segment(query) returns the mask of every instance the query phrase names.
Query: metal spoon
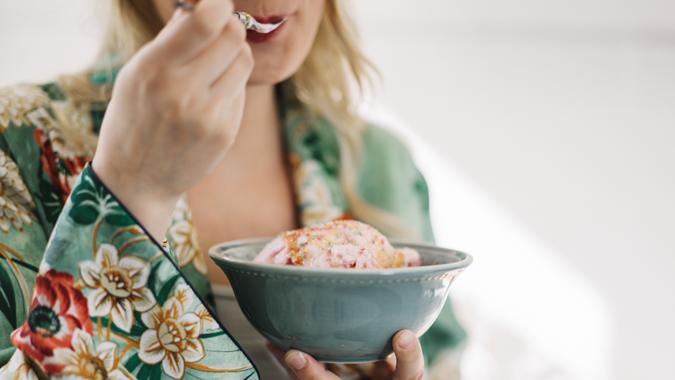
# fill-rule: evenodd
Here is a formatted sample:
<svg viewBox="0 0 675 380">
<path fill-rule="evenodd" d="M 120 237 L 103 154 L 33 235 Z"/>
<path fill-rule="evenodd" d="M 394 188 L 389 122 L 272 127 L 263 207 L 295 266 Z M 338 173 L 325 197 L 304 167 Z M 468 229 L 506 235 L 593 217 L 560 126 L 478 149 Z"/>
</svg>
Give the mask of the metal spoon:
<svg viewBox="0 0 675 380">
<path fill-rule="evenodd" d="M 284 19 L 276 23 L 261 23 L 256 20 L 249 14 L 245 12 L 241 11 L 235 11 L 234 13 L 238 18 L 244 25 L 247 30 L 252 30 L 256 32 L 264 34 L 268 34 L 272 32 L 282 25 L 286 20 Z"/>
<path fill-rule="evenodd" d="M 244 26 L 247 30 L 251 30 L 260 33 L 264 34 L 268 34 L 272 32 L 282 25 L 286 20 L 282 20 L 276 23 L 260 23 L 253 17 L 249 14 L 245 12 L 241 11 L 235 11 L 234 14 Z M 175 3 L 176 7 L 189 11 L 193 9 L 195 5 L 194 0 L 177 0 Z"/>
</svg>

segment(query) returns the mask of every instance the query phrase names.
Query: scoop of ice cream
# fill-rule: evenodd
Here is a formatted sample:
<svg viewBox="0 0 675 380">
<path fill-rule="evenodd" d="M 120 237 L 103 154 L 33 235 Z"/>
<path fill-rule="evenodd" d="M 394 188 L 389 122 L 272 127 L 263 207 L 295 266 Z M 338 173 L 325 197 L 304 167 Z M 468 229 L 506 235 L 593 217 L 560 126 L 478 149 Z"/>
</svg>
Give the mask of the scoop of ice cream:
<svg viewBox="0 0 675 380">
<path fill-rule="evenodd" d="M 291 265 L 315 268 L 338 268 L 377 269 L 396 268 L 408 266 L 419 266 L 421 262 L 418 252 L 412 249 L 396 249 L 389 242 L 385 236 L 369 225 L 355 221 L 334 221 L 319 226 L 288 231 L 281 234 L 265 246 L 253 261 L 282 265 Z"/>
</svg>

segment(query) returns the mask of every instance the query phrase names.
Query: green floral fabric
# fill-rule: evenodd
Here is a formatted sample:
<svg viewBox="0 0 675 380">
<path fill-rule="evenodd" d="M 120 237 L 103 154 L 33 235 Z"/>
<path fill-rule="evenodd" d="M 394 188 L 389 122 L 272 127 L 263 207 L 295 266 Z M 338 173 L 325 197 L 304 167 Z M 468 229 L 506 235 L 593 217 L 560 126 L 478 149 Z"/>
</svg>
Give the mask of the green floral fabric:
<svg viewBox="0 0 675 380">
<path fill-rule="evenodd" d="M 107 98 L 79 100 L 69 95 L 60 82 L 40 86 L 23 85 L 0 89 L 0 324 L 0 379 L 30 379 L 39 376 L 78 378 L 144 379 L 149 378 L 258 379 L 255 367 L 217 319 L 210 306 L 210 293 L 203 251 L 199 248 L 188 203 L 183 199 L 178 203 L 163 245 L 154 241 L 86 164 L 93 155 Z M 279 100 L 284 117 L 287 150 L 301 224 L 306 226 L 351 216 L 348 202 L 339 180 L 341 152 L 335 128 L 323 118 L 309 118 L 280 92 Z M 357 175 L 357 194 L 372 206 L 385 210 L 407 225 L 421 239 L 433 241 L 428 212 L 428 193 L 425 182 L 404 146 L 384 130 L 371 126 L 363 131 L 364 154 Z M 421 340 L 430 363 L 440 351 L 457 347 L 465 337 L 448 304 L 441 317 Z M 95 87 L 110 83 L 97 77 Z"/>
<path fill-rule="evenodd" d="M 94 122 L 88 108 L 70 101 L 56 84 L 43 86 L 17 86 L 0 92 L 0 259 L 0 328 L 1 378 L 30 378 L 133 379 L 187 378 L 218 379 L 258 379 L 255 367 L 217 320 L 203 297 L 207 294 L 204 276 L 194 276 L 194 260 L 184 263 L 181 269 L 176 259 L 157 244 L 97 178 L 87 163 L 95 148 Z"/>
</svg>

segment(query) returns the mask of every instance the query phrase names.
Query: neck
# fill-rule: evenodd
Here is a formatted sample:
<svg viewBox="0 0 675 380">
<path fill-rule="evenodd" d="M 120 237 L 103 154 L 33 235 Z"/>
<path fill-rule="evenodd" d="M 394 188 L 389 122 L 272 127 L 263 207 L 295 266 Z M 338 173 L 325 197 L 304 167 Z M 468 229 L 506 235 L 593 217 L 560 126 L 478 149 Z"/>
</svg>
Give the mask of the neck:
<svg viewBox="0 0 675 380">
<path fill-rule="evenodd" d="M 235 142 L 228 152 L 216 171 L 221 175 L 225 172 L 229 175 L 240 176 L 259 169 L 264 166 L 277 165 L 282 159 L 284 155 L 283 150 L 282 123 L 279 114 L 273 86 L 247 86 L 244 110 L 241 124 Z"/>
<path fill-rule="evenodd" d="M 249 148 L 266 146 L 271 143 L 277 143 L 279 138 L 281 122 L 273 85 L 252 85 L 246 87 L 246 97 L 245 106 L 240 129 L 238 133 L 237 140 L 233 147 L 233 150 L 241 151 L 246 149 L 250 155 Z"/>
</svg>

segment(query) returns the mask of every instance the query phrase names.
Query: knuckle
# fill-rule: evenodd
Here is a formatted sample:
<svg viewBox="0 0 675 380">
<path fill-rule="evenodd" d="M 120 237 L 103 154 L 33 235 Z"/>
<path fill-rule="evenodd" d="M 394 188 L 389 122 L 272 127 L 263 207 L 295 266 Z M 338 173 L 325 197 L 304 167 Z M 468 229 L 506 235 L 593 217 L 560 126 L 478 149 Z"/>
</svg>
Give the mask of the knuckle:
<svg viewBox="0 0 675 380">
<path fill-rule="evenodd" d="M 191 21 L 192 27 L 195 32 L 196 33 L 203 38 L 209 37 L 216 33 L 219 27 L 216 21 L 216 17 L 213 13 L 203 12 L 194 12 L 191 16 Z"/>
<path fill-rule="evenodd" d="M 134 71 L 129 65 L 125 66 L 118 72 L 117 77 L 115 81 L 115 88 L 119 88 L 125 84 L 125 83 L 130 82 L 132 83 L 135 82 L 135 77 L 137 77 L 136 73 Z"/>
<path fill-rule="evenodd" d="M 134 81 L 142 78 L 141 74 L 144 69 L 145 63 L 143 59 L 138 57 L 134 57 L 125 65 L 122 68 L 118 73 L 118 80 L 127 81 Z"/>
<path fill-rule="evenodd" d="M 154 60 L 146 56 L 142 56 L 137 59 L 132 59 L 119 73 L 120 78 L 124 77 L 124 80 L 138 86 L 147 92 L 155 94 L 156 93 L 162 93 L 164 90 L 168 81 L 164 78 L 168 77 L 166 69 L 160 69 Z"/>
<path fill-rule="evenodd" d="M 241 50 L 246 43 L 245 40 L 245 34 L 241 34 L 234 29 L 230 25 L 225 32 L 219 36 L 218 41 L 219 46 L 223 49 L 230 51 L 237 52 Z"/>
<path fill-rule="evenodd" d="M 157 55 L 157 51 L 161 48 L 161 43 L 159 42 L 159 38 L 153 38 L 153 39 L 143 44 L 138 50 L 133 57 L 139 58 L 142 60 L 152 60 L 152 57 Z"/>
</svg>

